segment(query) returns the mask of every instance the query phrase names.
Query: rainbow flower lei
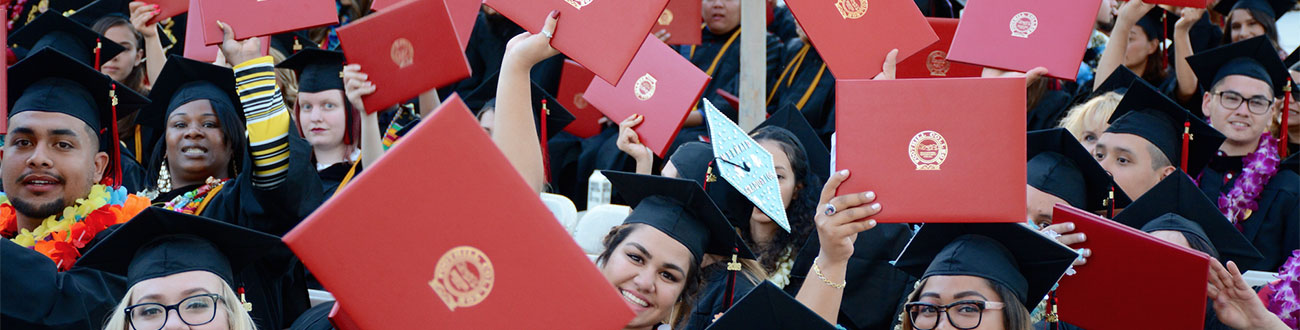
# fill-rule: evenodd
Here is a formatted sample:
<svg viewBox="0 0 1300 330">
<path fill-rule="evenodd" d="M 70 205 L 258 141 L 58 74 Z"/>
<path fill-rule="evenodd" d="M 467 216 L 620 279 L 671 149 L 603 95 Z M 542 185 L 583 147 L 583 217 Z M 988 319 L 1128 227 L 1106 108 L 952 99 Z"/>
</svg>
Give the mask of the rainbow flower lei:
<svg viewBox="0 0 1300 330">
<path fill-rule="evenodd" d="M 17 213 L 5 194 L 0 193 L 0 234 L 21 246 L 33 249 L 51 258 L 61 272 L 70 269 L 80 255 L 79 249 L 84 247 L 101 231 L 112 225 L 124 223 L 149 206 L 149 200 L 143 197 L 130 194 L 122 186 L 112 190 L 103 185 L 94 185 L 86 198 L 78 199 L 75 204 L 64 209 L 62 213 L 50 216 L 33 230 L 19 229 L 16 218 Z"/>
</svg>

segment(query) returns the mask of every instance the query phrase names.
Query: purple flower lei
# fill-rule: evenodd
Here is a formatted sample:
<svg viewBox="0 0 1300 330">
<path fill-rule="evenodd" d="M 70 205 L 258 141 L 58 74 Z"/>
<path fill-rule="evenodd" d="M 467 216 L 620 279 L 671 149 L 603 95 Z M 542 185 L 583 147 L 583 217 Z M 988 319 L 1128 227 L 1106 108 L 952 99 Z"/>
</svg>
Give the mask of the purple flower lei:
<svg viewBox="0 0 1300 330">
<path fill-rule="evenodd" d="M 1257 150 L 1244 157 L 1242 170 L 1232 189 L 1218 198 L 1218 208 L 1240 231 L 1241 227 L 1240 222 L 1248 218 L 1251 213 L 1259 208 L 1257 200 L 1264 187 L 1277 172 L 1281 160 L 1278 152 L 1276 139 L 1266 131 L 1261 137 Z"/>
<path fill-rule="evenodd" d="M 1293 329 L 1297 329 L 1300 324 L 1300 299 L 1297 299 L 1297 294 L 1300 290 L 1300 250 L 1294 250 L 1291 256 L 1280 269 L 1276 276 L 1278 280 L 1268 284 L 1268 288 L 1274 292 L 1269 298 L 1267 306 L 1269 311 L 1279 316 L 1283 322 Z"/>
</svg>

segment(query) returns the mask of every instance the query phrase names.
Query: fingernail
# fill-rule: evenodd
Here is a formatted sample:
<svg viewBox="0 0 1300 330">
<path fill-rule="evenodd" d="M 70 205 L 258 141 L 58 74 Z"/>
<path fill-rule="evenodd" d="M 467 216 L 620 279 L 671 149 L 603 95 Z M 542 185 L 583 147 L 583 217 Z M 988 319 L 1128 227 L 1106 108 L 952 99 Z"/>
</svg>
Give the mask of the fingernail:
<svg viewBox="0 0 1300 330">
<path fill-rule="evenodd" d="M 877 211 L 881 209 L 881 205 L 879 203 L 875 203 L 871 205 L 871 207 L 873 210 L 877 210 Z"/>
<path fill-rule="evenodd" d="M 842 169 L 844 170 L 840 170 L 839 173 L 841 175 L 847 175 L 849 174 L 849 170 L 847 169 Z"/>
<path fill-rule="evenodd" d="M 151 6 L 153 6 L 153 8 L 157 8 L 161 7 L 157 4 L 155 4 Z"/>
<path fill-rule="evenodd" d="M 1075 227 L 1073 223 L 1068 223 L 1066 227 L 1068 228 L 1066 229 L 1072 231 L 1076 228 Z"/>
<path fill-rule="evenodd" d="M 1086 257 L 1091 257 L 1091 250 L 1088 248 L 1084 248 L 1083 251 L 1083 255 Z"/>
<path fill-rule="evenodd" d="M 876 195 L 875 194 L 873 191 L 870 191 L 864 194 L 864 196 L 865 198 L 870 199 L 874 199 Z"/>
<path fill-rule="evenodd" d="M 868 220 L 867 223 L 870 226 L 874 226 L 878 223 L 874 220 Z"/>
<path fill-rule="evenodd" d="M 554 18 L 558 18 L 558 16 L 560 12 L 557 10 L 552 10 L 549 14 L 548 12 L 548 17 Z"/>
<path fill-rule="evenodd" d="M 161 11 L 160 7 L 158 10 L 157 8 L 154 12 L 155 15 L 160 13 Z"/>
<path fill-rule="evenodd" d="M 1079 234 L 1080 240 L 1081 241 L 1086 241 L 1086 235 L 1082 233 Z"/>
</svg>

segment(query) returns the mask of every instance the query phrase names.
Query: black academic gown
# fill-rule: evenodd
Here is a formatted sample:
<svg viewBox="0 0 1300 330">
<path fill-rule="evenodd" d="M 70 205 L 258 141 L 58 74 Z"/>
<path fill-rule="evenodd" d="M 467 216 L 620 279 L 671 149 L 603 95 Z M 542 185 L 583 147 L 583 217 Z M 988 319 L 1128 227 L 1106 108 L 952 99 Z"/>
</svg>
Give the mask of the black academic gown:
<svg viewBox="0 0 1300 330">
<path fill-rule="evenodd" d="M 336 163 L 318 172 L 319 177 L 322 185 L 322 201 L 326 200 L 334 195 L 342 182 L 352 170 L 354 164 L 348 163 Z M 361 165 L 357 163 L 355 175 L 359 175 L 362 169 Z"/>
<path fill-rule="evenodd" d="M 335 328 L 328 317 L 335 303 L 332 301 L 319 304 L 309 309 L 301 314 L 288 329 L 293 330 L 331 330 Z"/>
<path fill-rule="evenodd" d="M 912 290 L 916 279 L 897 269 L 890 262 L 899 255 L 910 240 L 913 233 L 906 224 L 881 224 L 873 229 L 859 234 L 854 244 L 854 252 L 849 261 L 846 274 L 847 285 L 844 289 L 838 319 L 840 325 L 847 329 L 891 329 L 898 320 L 902 305 Z M 792 296 L 796 296 L 804 281 L 821 281 L 816 276 L 807 276 L 820 247 L 815 230 L 799 253 L 791 272 L 791 280 L 784 290 Z"/>
<path fill-rule="evenodd" d="M 1254 270 L 1274 272 L 1282 265 L 1293 250 L 1300 248 L 1300 179 L 1300 175 L 1290 171 L 1280 170 L 1266 184 L 1257 201 L 1259 208 L 1240 224 L 1244 235 L 1264 257 L 1264 261 L 1253 265 L 1243 265 L 1242 270 Z M 1209 199 L 1217 204 L 1218 198 L 1233 188 L 1242 168 L 1242 157 L 1216 156 L 1201 174 L 1199 179 L 1200 187 Z M 1233 179 L 1226 180 L 1229 173 Z"/>
<path fill-rule="evenodd" d="M 1031 131 L 1036 130 L 1055 128 L 1068 110 L 1072 99 L 1072 95 L 1062 90 L 1053 89 L 1049 87 L 1033 108 L 1029 109 L 1027 116 L 1027 130 Z"/>
<path fill-rule="evenodd" d="M 6 239 L 0 239 L 0 289 L 0 328 L 7 329 L 102 329 L 104 322 L 126 293 L 125 279 L 119 276 L 94 269 L 75 267 L 65 272 L 58 272 L 52 260 L 35 250 L 24 248 Z"/>
<path fill-rule="evenodd" d="M 727 271 L 725 262 L 717 262 L 702 269 L 701 273 L 704 283 L 695 304 L 684 330 L 705 330 L 713 321 L 715 315 L 726 312 L 728 308 L 726 297 L 726 284 L 731 272 Z M 737 272 L 732 298 L 733 305 L 755 288 L 758 283 L 750 281 L 745 275 Z"/>
<path fill-rule="evenodd" d="M 678 51 L 698 68 L 707 74 L 715 59 L 719 59 L 711 75 L 712 79 L 703 91 L 702 98 L 708 100 L 721 112 L 734 121 L 738 121 L 739 111 L 731 106 L 716 90 L 721 89 L 733 95 L 739 95 L 740 69 L 740 44 L 739 37 L 730 45 L 724 49 L 728 40 L 740 32 L 739 26 L 729 33 L 715 34 L 704 26 L 702 33 L 702 44 L 693 46 L 677 46 Z M 782 43 L 779 37 L 768 33 L 766 39 L 766 64 L 766 85 L 770 91 L 782 67 Z M 700 136 L 708 135 L 704 125 L 692 127 L 683 127 L 679 132 L 668 154 L 678 146 L 686 142 L 697 141 Z M 701 101 L 698 106 L 703 106 Z"/>
<path fill-rule="evenodd" d="M 214 197 L 201 215 L 206 217 L 260 231 L 275 236 L 283 236 L 320 205 L 323 186 L 312 162 L 310 145 L 306 141 L 294 134 L 289 134 L 290 161 L 286 181 L 270 190 L 253 187 L 251 155 L 245 154 L 240 174 L 226 183 L 224 188 Z M 282 253 L 269 254 L 238 274 L 236 281 L 245 288 L 248 301 L 253 304 L 252 316 L 259 329 L 281 329 L 290 325 L 309 305 L 304 269 L 300 262 L 287 250 Z M 193 188 L 185 187 L 159 196 L 153 202 L 164 202 Z"/>
<path fill-rule="evenodd" d="M 835 99 L 835 78 L 814 46 L 810 48 L 802 61 L 796 61 L 795 57 L 805 45 L 803 41 L 797 38 L 786 43 L 782 59 L 786 62 L 776 78 L 782 78 L 780 73 L 785 73 L 784 80 L 774 83 L 776 91 L 768 105 L 769 114 L 781 109 L 784 105 L 792 105 L 798 108 L 825 143 L 829 144 L 830 135 L 835 131 L 834 121 Z M 805 94 L 808 98 L 804 99 Z"/>
</svg>

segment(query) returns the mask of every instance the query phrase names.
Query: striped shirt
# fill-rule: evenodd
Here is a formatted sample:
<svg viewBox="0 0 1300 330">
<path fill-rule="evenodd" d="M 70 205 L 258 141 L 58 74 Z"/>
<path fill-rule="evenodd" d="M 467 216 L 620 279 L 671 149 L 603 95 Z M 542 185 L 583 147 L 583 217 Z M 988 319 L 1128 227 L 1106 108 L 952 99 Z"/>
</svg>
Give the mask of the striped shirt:
<svg viewBox="0 0 1300 330">
<path fill-rule="evenodd" d="M 242 104 L 249 144 L 253 165 L 251 181 L 256 188 L 267 189 L 274 188 L 286 180 L 289 164 L 289 149 L 290 115 L 285 106 L 280 90 L 276 85 L 272 57 L 264 56 L 235 65 L 236 88 Z"/>
</svg>

